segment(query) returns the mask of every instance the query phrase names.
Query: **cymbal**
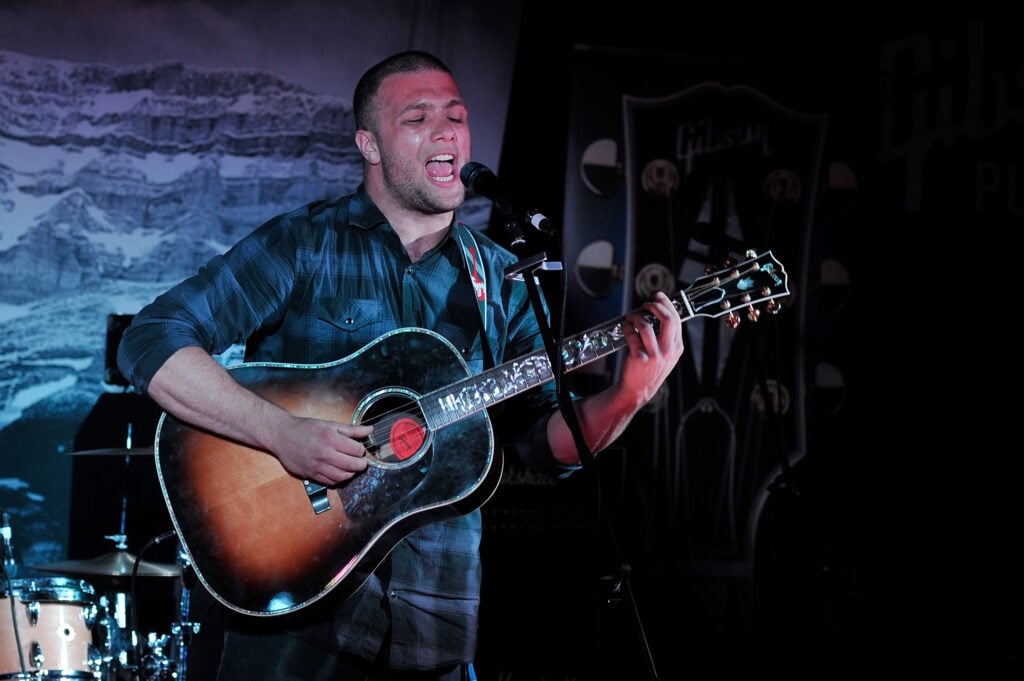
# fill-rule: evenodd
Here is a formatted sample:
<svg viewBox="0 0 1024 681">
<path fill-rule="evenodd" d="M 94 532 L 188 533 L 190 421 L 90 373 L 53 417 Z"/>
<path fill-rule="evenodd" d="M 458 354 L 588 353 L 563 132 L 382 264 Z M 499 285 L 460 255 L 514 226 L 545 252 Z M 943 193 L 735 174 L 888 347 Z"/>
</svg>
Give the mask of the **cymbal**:
<svg viewBox="0 0 1024 681">
<path fill-rule="evenodd" d="M 79 560 L 72 560 L 32 566 L 36 569 L 48 572 L 63 573 L 79 576 L 92 577 L 121 578 L 131 579 L 137 557 L 127 551 L 119 550 L 93 559 Z M 144 561 L 140 561 L 136 575 L 143 577 L 177 577 L 181 574 L 178 565 Z"/>
<path fill-rule="evenodd" d="M 106 448 L 76 451 L 67 453 L 72 456 L 154 456 L 154 446 L 146 447 L 120 448 Z"/>
</svg>

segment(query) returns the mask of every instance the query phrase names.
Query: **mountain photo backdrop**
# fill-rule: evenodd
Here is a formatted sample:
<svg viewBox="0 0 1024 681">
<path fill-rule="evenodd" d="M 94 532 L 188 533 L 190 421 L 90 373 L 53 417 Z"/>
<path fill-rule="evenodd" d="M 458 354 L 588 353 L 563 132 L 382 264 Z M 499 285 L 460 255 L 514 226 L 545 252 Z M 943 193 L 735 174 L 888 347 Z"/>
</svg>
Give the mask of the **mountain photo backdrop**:
<svg viewBox="0 0 1024 681">
<path fill-rule="evenodd" d="M 364 68 L 395 51 L 412 47 L 434 51 L 452 67 L 474 112 L 474 158 L 496 168 L 515 50 L 518 4 L 481 14 L 468 3 L 375 2 L 233 3 L 31 3 L 0 6 L 0 507 L 9 510 L 19 576 L 40 575 L 31 567 L 71 558 L 90 558 L 115 549 L 118 535 L 127 535 L 128 550 L 135 553 L 167 524 L 138 522 L 137 514 L 163 508 L 159 492 L 136 481 L 142 470 L 149 485 L 154 479 L 153 456 L 72 456 L 83 449 L 151 447 L 154 411 L 129 413 L 131 390 L 119 380 L 107 345 L 118 340 L 111 323 L 126 318 L 272 216 L 313 200 L 332 198 L 355 189 L 361 177 L 361 161 L 353 142 L 351 91 Z M 486 229 L 490 204 L 474 199 L 463 218 Z M 101 465 L 102 475 L 80 478 L 75 469 Z M 87 528 L 88 537 L 69 537 L 74 527 Z M 456 42 L 453 34 L 476 39 Z"/>
</svg>

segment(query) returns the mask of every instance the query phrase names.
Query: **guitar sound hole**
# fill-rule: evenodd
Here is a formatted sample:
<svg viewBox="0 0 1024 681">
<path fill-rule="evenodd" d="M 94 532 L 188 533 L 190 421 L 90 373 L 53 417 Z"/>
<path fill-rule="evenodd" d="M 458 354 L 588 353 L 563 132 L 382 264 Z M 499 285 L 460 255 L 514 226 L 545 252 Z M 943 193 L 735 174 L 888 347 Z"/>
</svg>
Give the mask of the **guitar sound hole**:
<svg viewBox="0 0 1024 681">
<path fill-rule="evenodd" d="M 385 393 L 375 395 L 362 411 L 357 413 L 359 422 L 374 426 L 374 431 L 367 439 L 367 450 L 371 465 L 378 465 L 385 468 L 395 468 L 407 466 L 421 458 L 429 447 L 431 436 L 415 400 L 401 393 Z"/>
</svg>

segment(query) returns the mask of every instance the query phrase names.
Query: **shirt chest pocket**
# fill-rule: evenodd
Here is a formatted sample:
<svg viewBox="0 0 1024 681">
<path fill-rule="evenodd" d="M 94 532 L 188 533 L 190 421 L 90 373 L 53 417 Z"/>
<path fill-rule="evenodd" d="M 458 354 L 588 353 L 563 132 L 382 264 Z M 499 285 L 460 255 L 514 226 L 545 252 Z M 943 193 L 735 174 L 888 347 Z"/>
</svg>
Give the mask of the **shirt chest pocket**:
<svg viewBox="0 0 1024 681">
<path fill-rule="evenodd" d="M 346 299 L 342 300 L 322 300 L 316 304 L 316 317 L 322 322 L 329 324 L 335 332 L 339 332 L 349 340 L 364 344 L 374 339 L 386 331 L 384 316 L 384 306 L 380 301 L 369 299 Z"/>
</svg>

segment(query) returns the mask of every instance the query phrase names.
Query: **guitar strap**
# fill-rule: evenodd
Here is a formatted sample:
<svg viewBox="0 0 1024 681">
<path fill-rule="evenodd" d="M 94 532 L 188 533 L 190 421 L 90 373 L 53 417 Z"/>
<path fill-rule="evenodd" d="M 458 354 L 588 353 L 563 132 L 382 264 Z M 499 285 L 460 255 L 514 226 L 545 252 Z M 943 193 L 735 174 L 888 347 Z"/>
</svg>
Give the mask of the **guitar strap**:
<svg viewBox="0 0 1024 681">
<path fill-rule="evenodd" d="M 460 221 L 456 221 L 456 233 L 460 244 L 467 273 L 470 279 L 478 307 L 479 313 L 478 321 L 480 326 L 481 341 L 484 352 L 484 360 L 485 368 L 493 368 L 496 364 L 487 332 L 487 287 L 486 274 L 479 247 L 471 230 Z"/>
</svg>

